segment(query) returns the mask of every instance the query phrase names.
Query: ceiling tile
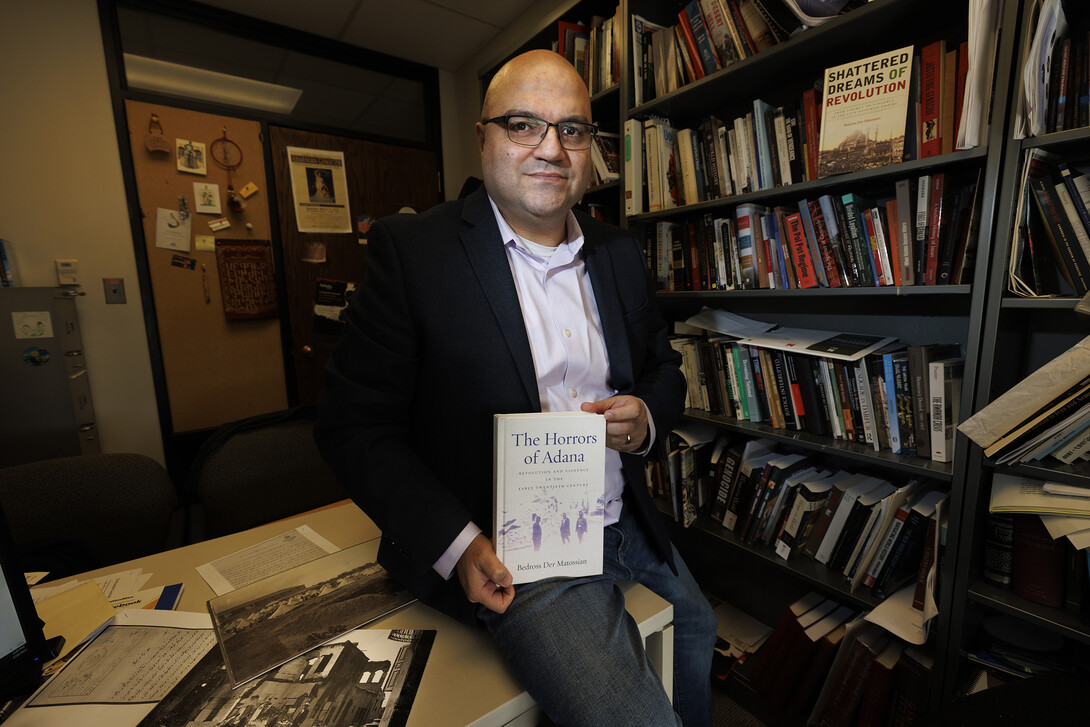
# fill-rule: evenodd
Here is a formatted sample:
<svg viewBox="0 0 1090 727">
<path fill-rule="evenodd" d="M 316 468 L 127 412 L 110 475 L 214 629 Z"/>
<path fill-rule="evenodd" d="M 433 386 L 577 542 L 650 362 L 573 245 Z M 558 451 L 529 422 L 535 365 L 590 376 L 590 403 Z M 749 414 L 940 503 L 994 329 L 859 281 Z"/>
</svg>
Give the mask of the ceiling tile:
<svg viewBox="0 0 1090 727">
<path fill-rule="evenodd" d="M 346 24 L 360 0 L 306 0 L 306 2 L 278 2 L 270 0 L 202 0 L 205 4 L 251 17 L 258 18 L 287 27 L 331 38 L 339 38 Z"/>
<path fill-rule="evenodd" d="M 516 19 L 531 5 L 533 0 L 430 0 L 431 3 L 477 19 L 501 29 L 507 27 Z"/>
<path fill-rule="evenodd" d="M 364 0 L 360 10 L 353 19 L 342 40 L 352 44 L 451 71 L 457 70 L 462 63 L 500 32 L 500 28 L 423 0 L 401 0 L 395 4 L 387 0 Z M 406 22 L 406 18 L 413 18 L 412 22 Z"/>
</svg>

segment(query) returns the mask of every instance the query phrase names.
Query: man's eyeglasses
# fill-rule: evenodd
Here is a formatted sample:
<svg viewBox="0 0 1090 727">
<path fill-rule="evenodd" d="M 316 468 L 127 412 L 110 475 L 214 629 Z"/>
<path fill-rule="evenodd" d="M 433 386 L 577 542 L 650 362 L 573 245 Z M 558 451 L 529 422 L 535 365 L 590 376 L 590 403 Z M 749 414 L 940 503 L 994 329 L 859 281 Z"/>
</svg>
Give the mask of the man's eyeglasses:
<svg viewBox="0 0 1090 727">
<path fill-rule="evenodd" d="M 569 150 L 587 150 L 598 131 L 597 124 L 567 121 L 554 123 L 530 116 L 514 115 L 504 115 L 484 120 L 486 124 L 495 123 L 505 127 L 509 140 L 518 145 L 528 147 L 537 147 L 544 139 L 550 127 L 555 127 L 561 146 Z"/>
</svg>

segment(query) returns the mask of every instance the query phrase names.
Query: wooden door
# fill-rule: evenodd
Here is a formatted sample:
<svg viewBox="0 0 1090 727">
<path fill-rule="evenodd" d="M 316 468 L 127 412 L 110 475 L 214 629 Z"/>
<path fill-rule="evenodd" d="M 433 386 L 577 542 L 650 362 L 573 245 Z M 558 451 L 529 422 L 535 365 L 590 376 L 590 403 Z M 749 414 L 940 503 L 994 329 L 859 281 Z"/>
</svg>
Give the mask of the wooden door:
<svg viewBox="0 0 1090 727">
<path fill-rule="evenodd" d="M 277 199 L 290 323 L 291 349 L 300 404 L 314 403 L 321 387 L 324 368 L 335 341 L 335 336 L 315 330 L 315 301 L 320 279 L 357 284 L 366 269 L 366 246 L 357 232 L 334 234 L 299 233 L 297 226 L 286 147 L 294 147 L 344 152 L 351 218 L 354 225 L 360 216 L 379 218 L 392 214 L 407 205 L 422 211 L 441 201 L 437 154 L 433 151 L 417 149 L 272 126 L 269 132 Z M 325 247 L 325 263 L 306 262 L 308 246 L 319 242 Z"/>
</svg>

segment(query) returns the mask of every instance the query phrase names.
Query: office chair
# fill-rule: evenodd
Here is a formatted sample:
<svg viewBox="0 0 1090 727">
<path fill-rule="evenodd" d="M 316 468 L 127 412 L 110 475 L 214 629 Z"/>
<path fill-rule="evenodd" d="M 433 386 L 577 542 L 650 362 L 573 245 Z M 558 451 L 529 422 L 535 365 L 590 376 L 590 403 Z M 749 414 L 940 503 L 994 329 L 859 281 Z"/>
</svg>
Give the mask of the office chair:
<svg viewBox="0 0 1090 727">
<path fill-rule="evenodd" d="M 189 541 L 194 542 L 243 530 L 345 499 L 347 495 L 319 453 L 313 437 L 316 408 L 312 406 L 301 407 L 249 418 L 223 425 L 200 447 L 192 467 L 189 480 L 190 514 Z"/>
<path fill-rule="evenodd" d="M 25 570 L 48 570 L 51 577 L 60 577 L 137 558 L 181 545 L 183 541 L 184 519 L 175 488 L 165 468 L 153 459 L 140 454 L 108 453 L 58 458 L 27 463 L 0 469 L 0 501 Z"/>
</svg>

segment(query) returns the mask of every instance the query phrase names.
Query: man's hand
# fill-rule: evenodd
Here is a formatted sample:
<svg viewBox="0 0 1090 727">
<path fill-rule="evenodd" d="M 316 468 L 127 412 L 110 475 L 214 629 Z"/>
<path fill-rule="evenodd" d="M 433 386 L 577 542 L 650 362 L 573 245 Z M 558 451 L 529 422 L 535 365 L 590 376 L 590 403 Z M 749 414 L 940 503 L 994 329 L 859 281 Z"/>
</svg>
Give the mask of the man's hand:
<svg viewBox="0 0 1090 727">
<path fill-rule="evenodd" d="M 460 582 L 469 601 L 473 603 L 479 603 L 495 613 L 503 613 L 514 598 L 513 576 L 496 555 L 492 542 L 483 534 L 478 534 L 470 544 L 456 564 L 456 568 Z"/>
<path fill-rule="evenodd" d="M 593 402 L 583 402 L 580 407 L 582 411 L 601 414 L 606 418 L 607 447 L 620 452 L 638 452 L 642 450 L 649 431 L 646 407 L 639 398 L 627 395 L 620 395 Z"/>
</svg>

